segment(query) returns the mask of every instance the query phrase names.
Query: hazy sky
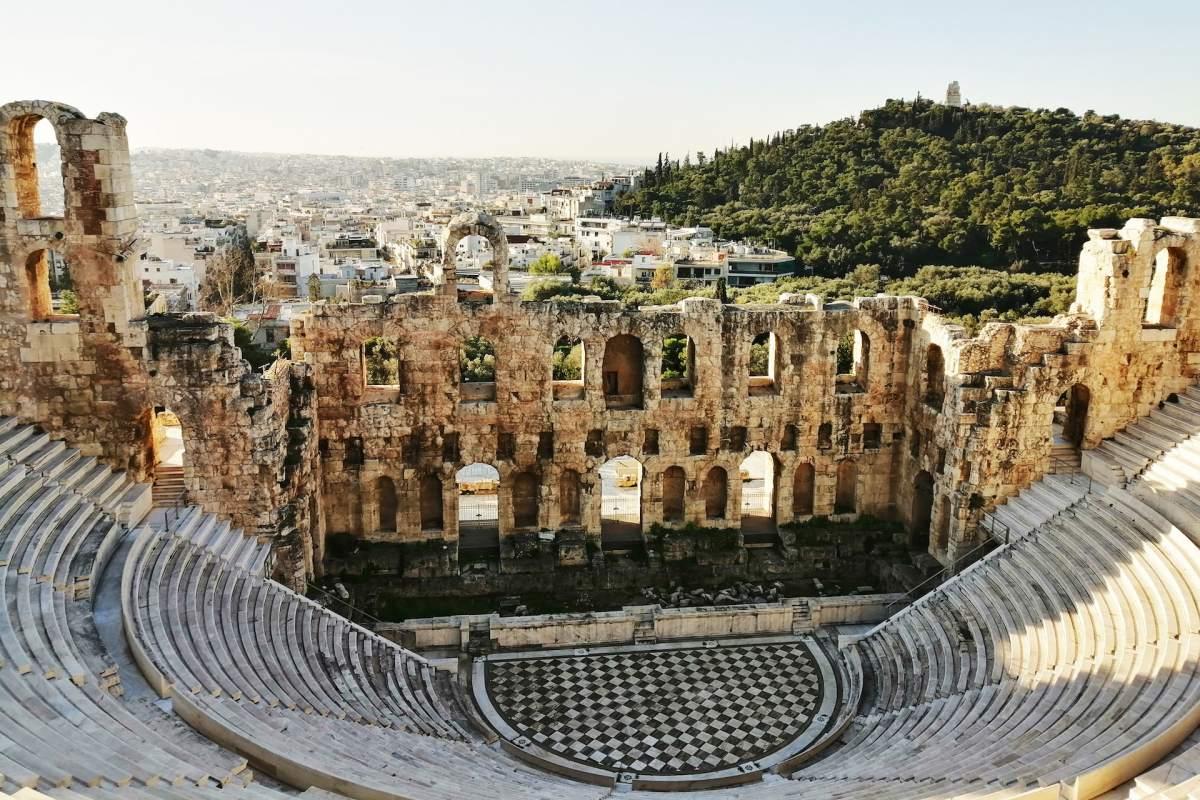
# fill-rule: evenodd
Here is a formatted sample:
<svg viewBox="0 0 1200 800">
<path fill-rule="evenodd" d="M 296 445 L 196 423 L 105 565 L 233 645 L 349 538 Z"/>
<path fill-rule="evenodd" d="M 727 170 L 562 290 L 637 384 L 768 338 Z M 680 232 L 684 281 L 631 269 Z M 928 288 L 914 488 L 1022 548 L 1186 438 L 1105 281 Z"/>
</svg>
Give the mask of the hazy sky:
<svg viewBox="0 0 1200 800">
<path fill-rule="evenodd" d="M 660 149 L 677 155 L 854 114 L 889 97 L 942 96 L 949 80 L 958 78 L 969 101 L 1087 110 L 1200 125 L 1200 1 L 1137 4 L 1126 1 L 956 2 L 800 2 L 625 0 L 523 0 L 259 1 L 18 0 L 5 5 L 0 45 L 0 100 L 54 98 L 92 115 L 113 110 L 128 117 L 130 145 L 394 156 L 517 155 L 650 161 Z"/>
</svg>

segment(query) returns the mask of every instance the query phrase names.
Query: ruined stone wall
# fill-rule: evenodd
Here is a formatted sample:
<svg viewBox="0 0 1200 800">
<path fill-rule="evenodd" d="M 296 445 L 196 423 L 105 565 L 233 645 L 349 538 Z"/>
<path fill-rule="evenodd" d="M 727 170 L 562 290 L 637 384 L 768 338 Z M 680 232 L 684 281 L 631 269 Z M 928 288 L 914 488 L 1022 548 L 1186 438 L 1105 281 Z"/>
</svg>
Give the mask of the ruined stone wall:
<svg viewBox="0 0 1200 800">
<path fill-rule="evenodd" d="M 185 448 L 184 479 L 189 501 L 221 514 L 249 533 L 274 539 L 275 577 L 294 587 L 302 587 L 323 556 L 319 498 L 314 493 L 320 485 L 320 462 L 317 457 L 315 402 L 309 367 L 280 359 L 263 374 L 251 370 L 233 343 L 233 327 L 207 314 L 150 316 L 143 324 L 147 331 L 146 365 L 153 405 L 173 411 L 180 421 Z"/>
<path fill-rule="evenodd" d="M 0 106 L 0 412 L 38 422 L 90 455 L 98 455 L 140 479 L 148 475 L 153 463 L 148 435 L 150 418 L 140 357 L 141 334 L 130 322 L 142 315 L 142 294 L 129 264 L 137 255 L 137 221 L 123 117 L 106 113 L 93 120 L 65 105 L 32 100 Z M 34 125 L 43 118 L 53 125 L 61 150 L 66 212 L 60 217 L 44 216 L 40 206 L 32 134 Z M 64 256 L 81 307 L 77 315 L 54 315 L 50 306 L 45 250 Z"/>
<path fill-rule="evenodd" d="M 1081 449 L 1089 449 L 1200 377 L 1200 268 L 1200 220 L 1167 217 L 1160 221 L 1131 219 L 1122 230 L 1092 230 L 1081 254 L 1076 298 L 1070 313 L 1046 325 L 989 324 L 973 339 L 935 317 L 926 318 L 914 342 L 908 422 L 925 443 L 917 457 L 903 460 L 899 509 L 911 508 L 913 486 L 921 469 L 933 474 L 936 484 L 930 550 L 946 564 L 960 557 L 982 541 L 975 525 L 982 511 L 1037 480 L 1051 469 L 1051 425 L 1059 397 L 1080 385 L 1090 399 L 1082 429 Z M 923 401 L 923 355 L 929 343 L 939 344 L 946 356 L 946 399 L 936 411 Z M 1154 317 L 1165 301 L 1173 310 L 1168 319 Z"/>
<path fill-rule="evenodd" d="M 532 472 L 538 483 L 537 529 L 560 530 L 560 478 L 565 469 L 579 473 L 582 485 L 580 527 L 595 541 L 600 531 L 599 467 L 608 459 L 627 454 L 643 464 L 642 525 L 737 527 L 740 522 L 740 462 L 755 449 L 771 453 L 776 471 L 775 517 L 779 523 L 793 519 L 793 481 L 800 463 L 815 467 L 814 515 L 833 514 L 838 465 L 847 458 L 857 461 L 856 511 L 884 516 L 891 514 L 894 450 L 902 445 L 907 351 L 904 344 L 919 311 L 912 298 L 875 298 L 823 308 L 813 300 L 754 307 L 723 305 L 714 300 L 688 299 L 676 306 L 630 311 L 613 302 L 567 303 L 502 301 L 490 304 L 462 304 L 443 294 L 398 296 L 385 305 L 321 306 L 292 324 L 292 353 L 313 365 L 319 405 L 328 529 L 378 541 L 455 540 L 458 497 L 453 477 L 459 468 L 477 461 L 495 466 L 500 473 L 499 524 L 502 536 L 515 533 L 511 488 L 517 473 Z M 619 336 L 633 336 L 641 345 L 642 408 L 607 408 L 602 375 L 606 345 Z M 459 382 L 459 350 L 465 338 L 487 336 L 497 351 L 494 399 L 477 400 L 479 387 Z M 661 368 L 663 338 L 680 333 L 692 338 L 696 360 L 691 397 L 664 395 Z M 400 363 L 398 388 L 367 386 L 362 343 L 375 336 L 395 343 Z M 871 339 L 870 366 L 864 382 L 835 374 L 837 341 L 857 327 Z M 555 387 L 550 364 L 555 343 L 564 336 L 584 342 L 583 387 Z M 436 531 L 421 531 L 420 490 L 423 475 L 434 473 L 442 480 L 443 527 Z M 686 473 L 684 520 L 668 524 L 663 519 L 662 473 L 676 465 Z M 772 380 L 749 378 L 750 346 L 759 333 L 775 334 L 777 371 Z M 706 517 L 704 477 L 717 465 L 729 476 L 727 511 L 719 520 Z M 399 521 L 394 532 L 380 524 L 375 486 L 379 477 L 391 478 L 398 491 Z M 694 453 L 692 439 L 695 428 L 704 428 L 706 444 Z M 876 425 L 874 438 L 864 444 L 863 425 Z M 827 441 L 819 441 L 821 425 L 829 425 Z"/>
</svg>

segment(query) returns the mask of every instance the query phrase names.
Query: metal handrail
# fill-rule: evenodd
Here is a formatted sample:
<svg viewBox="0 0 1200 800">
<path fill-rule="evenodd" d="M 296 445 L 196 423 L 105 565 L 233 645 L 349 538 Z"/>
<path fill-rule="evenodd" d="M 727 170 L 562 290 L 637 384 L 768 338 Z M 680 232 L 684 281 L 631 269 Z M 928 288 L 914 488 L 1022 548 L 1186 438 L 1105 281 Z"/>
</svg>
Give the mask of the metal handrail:
<svg viewBox="0 0 1200 800">
<path fill-rule="evenodd" d="M 942 580 L 949 575 L 957 574 L 954 570 L 970 557 L 992 544 L 991 539 L 986 539 L 968 552 L 957 558 L 948 566 L 943 568 L 933 575 L 912 588 L 904 592 L 905 598 L 894 601 L 886 607 L 890 617 L 890 610 L 901 603 L 910 602 L 919 598 L 918 590 L 933 582 Z"/>
<path fill-rule="evenodd" d="M 346 607 L 351 613 L 342 615 L 353 624 L 355 613 L 375 624 L 383 624 L 382 620 L 363 610 L 346 600 L 311 582 L 306 582 L 307 587 L 315 590 L 325 597 Z"/>
</svg>

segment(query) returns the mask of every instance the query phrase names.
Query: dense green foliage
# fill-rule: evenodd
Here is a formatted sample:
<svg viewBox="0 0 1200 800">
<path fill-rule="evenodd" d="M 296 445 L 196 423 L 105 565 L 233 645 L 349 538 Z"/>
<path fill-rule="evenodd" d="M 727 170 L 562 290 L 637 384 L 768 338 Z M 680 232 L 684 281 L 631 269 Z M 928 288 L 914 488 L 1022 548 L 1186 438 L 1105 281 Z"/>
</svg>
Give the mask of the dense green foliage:
<svg viewBox="0 0 1200 800">
<path fill-rule="evenodd" d="M 618 212 L 662 216 L 674 223 L 710 225 L 722 237 L 774 242 L 821 275 L 838 275 L 861 263 L 880 263 L 888 275 L 905 276 L 928 264 L 1071 270 L 1088 227 L 1121 225 L 1128 216 L 1200 215 L 1200 130 L 1183 126 L 1053 110 L 975 106 L 958 109 L 923 101 L 891 101 L 854 119 L 790 130 L 747 145 L 673 162 L 669 156 L 644 173 L 642 188 L 621 198 Z"/>
<path fill-rule="evenodd" d="M 1050 317 L 1067 311 L 1074 296 L 1075 276 L 1049 273 L 1017 273 L 973 267 L 930 266 L 922 268 L 913 276 L 884 282 L 875 266 L 861 266 L 842 278 L 791 277 L 739 291 L 734 298 L 739 303 L 775 303 L 781 293 L 815 294 L 827 301 L 844 300 L 873 295 L 880 291 L 890 294 L 923 297 L 949 317 L 963 323 L 972 330 L 980 323 L 992 320 L 1012 321 Z"/>
<path fill-rule="evenodd" d="M 243 359 L 247 361 L 253 369 L 259 369 L 275 361 L 275 355 L 254 342 L 254 332 L 242 321 L 231 318 L 224 320 L 232 324 L 234 336 L 234 344 L 240 349 Z"/>
<path fill-rule="evenodd" d="M 552 380 L 575 381 L 582 379 L 583 355 L 583 344 L 578 340 L 572 340 L 563 338 L 555 346 L 552 358 Z"/>
<path fill-rule="evenodd" d="M 545 253 L 529 264 L 528 271 L 532 274 L 560 274 L 569 272 L 558 255 L 551 253 Z"/>
<path fill-rule="evenodd" d="M 687 350 L 688 338 L 685 334 L 681 336 L 668 336 L 663 339 L 661 373 L 663 379 L 671 379 L 686 378 L 688 370 L 688 355 Z"/>
<path fill-rule="evenodd" d="M 689 297 L 700 297 L 713 298 L 714 288 L 684 284 L 674 285 L 666 288 L 645 290 L 634 286 L 621 286 L 611 279 L 595 278 L 587 285 L 562 283 L 554 281 L 536 281 L 528 285 L 522 294 L 522 299 L 528 301 L 540 301 L 551 300 L 563 302 L 579 302 L 588 297 L 598 297 L 602 300 L 619 300 L 628 308 L 659 305 L 670 305 Z"/>
<path fill-rule="evenodd" d="M 474 336 L 465 340 L 460 353 L 460 362 L 461 380 L 466 383 L 479 382 L 491 382 L 495 380 L 495 354 L 494 347 L 489 340 L 481 336 Z"/>
<path fill-rule="evenodd" d="M 364 341 L 364 357 L 366 368 L 366 381 L 368 385 L 383 386 L 391 386 L 399 384 L 399 363 L 396 345 L 393 341 L 382 337 L 371 337 Z"/>
</svg>

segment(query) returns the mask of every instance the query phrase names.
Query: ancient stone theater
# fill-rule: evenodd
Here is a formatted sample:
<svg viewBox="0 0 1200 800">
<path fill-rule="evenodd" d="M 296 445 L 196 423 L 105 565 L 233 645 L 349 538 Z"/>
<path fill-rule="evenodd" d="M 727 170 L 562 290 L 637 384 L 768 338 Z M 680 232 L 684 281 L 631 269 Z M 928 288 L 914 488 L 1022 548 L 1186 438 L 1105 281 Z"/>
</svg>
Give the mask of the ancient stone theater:
<svg viewBox="0 0 1200 800">
<path fill-rule="evenodd" d="M 920 298 L 881 295 L 842 303 L 791 294 L 768 306 L 699 298 L 631 311 L 615 301 L 527 302 L 508 291 L 505 234 L 487 214 L 455 218 L 447 253 L 462 236 L 486 236 L 496 256 L 490 296 L 461 296 L 451 256 L 428 289 L 379 302 L 317 303 L 290 323 L 291 356 L 253 371 L 235 346 L 231 325 L 208 314 L 149 314 L 133 267 L 141 252 L 124 118 L 34 100 L 0 105 L 0 798 L 570 799 L 687 791 L 709 798 L 1188 798 L 1200 790 L 1200 418 L 1200 220 L 1170 217 L 1087 231 L 1071 311 L 1043 325 L 990 323 L 971 336 Z M 630 550 L 658 563 L 700 557 L 709 531 L 736 555 L 766 530 L 871 517 L 889 521 L 944 569 L 918 591 L 773 598 L 761 602 L 520 616 L 473 614 L 388 625 L 342 613 L 315 590 L 335 536 L 392 548 L 400 565 L 392 580 L 461 580 L 484 551 L 497 574 L 580 575 L 615 566 Z M 31 128 L 48 120 L 61 148 L 66 211 L 58 218 L 41 213 Z M 492 381 L 464 377 L 459 351 L 478 336 L 494 348 Z M 79 313 L 55 314 L 48 273 L 60 261 L 69 268 Z M 187 502 L 153 508 L 172 446 Z M 554 381 L 554 352 L 580 347 L 580 378 Z M 664 341 L 685 341 L 685 371 L 663 375 Z M 748 370 L 752 348 L 766 344 L 768 368 Z M 766 470 L 755 484 L 738 478 L 749 458 Z M 852 366 L 839 370 L 838 344 L 853 338 Z"/>
</svg>

